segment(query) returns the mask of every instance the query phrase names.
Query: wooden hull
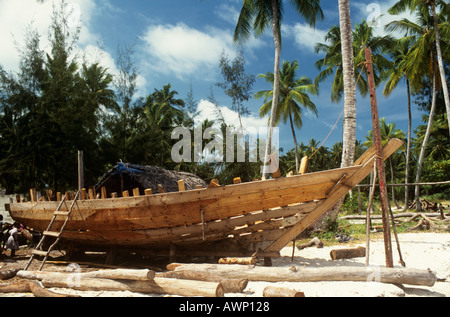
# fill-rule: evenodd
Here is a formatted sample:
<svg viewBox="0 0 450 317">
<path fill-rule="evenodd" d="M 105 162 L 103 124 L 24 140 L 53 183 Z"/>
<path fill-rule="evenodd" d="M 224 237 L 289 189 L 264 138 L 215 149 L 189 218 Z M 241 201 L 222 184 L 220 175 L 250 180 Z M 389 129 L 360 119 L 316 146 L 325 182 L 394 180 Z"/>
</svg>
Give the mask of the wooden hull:
<svg viewBox="0 0 450 317">
<path fill-rule="evenodd" d="M 351 167 L 276 179 L 231 185 L 219 187 L 145 196 L 87 200 L 77 201 L 62 236 L 64 240 L 84 245 L 103 247 L 145 248 L 156 252 L 162 250 L 167 251 L 171 248 L 197 253 L 215 251 L 219 254 L 239 255 L 257 252 L 277 252 L 288 243 L 287 239 L 299 234 L 318 219 L 352 188 L 368 175 L 373 168 L 375 149 L 371 148 Z M 31 228 L 42 231 L 46 229 L 59 202 L 46 201 L 9 204 L 8 209 L 13 219 Z M 390 155 L 401 145 L 401 141 L 394 139 L 384 147 L 384 154 L 386 158 Z M 55 222 L 51 230 L 56 231 L 62 224 L 65 217 L 59 217 Z M 69 209 L 71 201 L 63 203 L 62 211 Z"/>
</svg>

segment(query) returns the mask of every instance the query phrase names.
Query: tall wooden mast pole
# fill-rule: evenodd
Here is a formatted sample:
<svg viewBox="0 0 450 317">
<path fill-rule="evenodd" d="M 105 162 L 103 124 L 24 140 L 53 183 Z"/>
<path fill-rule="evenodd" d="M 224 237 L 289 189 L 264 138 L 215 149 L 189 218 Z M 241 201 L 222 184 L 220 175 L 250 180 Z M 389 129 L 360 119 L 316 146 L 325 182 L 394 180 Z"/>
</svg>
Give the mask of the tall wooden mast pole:
<svg viewBox="0 0 450 317">
<path fill-rule="evenodd" d="M 380 193 L 382 213 L 383 232 L 384 238 L 385 251 L 386 267 L 393 267 L 392 245 L 391 240 L 388 210 L 389 207 L 388 202 L 386 182 L 383 160 L 382 147 L 379 118 L 376 94 L 375 82 L 373 72 L 372 54 L 370 48 L 365 49 L 366 62 L 368 77 L 370 96 L 370 100 L 372 116 L 373 134 L 373 141 L 376 145 L 376 153 L 377 157 L 376 159 L 378 172 L 378 176 L 380 188 Z"/>
</svg>

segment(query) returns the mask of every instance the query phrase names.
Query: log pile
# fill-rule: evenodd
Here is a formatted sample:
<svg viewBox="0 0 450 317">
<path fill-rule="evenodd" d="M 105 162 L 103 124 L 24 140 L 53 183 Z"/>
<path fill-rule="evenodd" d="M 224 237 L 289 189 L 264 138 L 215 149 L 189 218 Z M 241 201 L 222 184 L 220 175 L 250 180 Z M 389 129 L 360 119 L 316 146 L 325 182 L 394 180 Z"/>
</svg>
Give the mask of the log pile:
<svg viewBox="0 0 450 317">
<path fill-rule="evenodd" d="M 115 270 L 103 270 L 86 273 L 69 273 L 53 272 L 31 271 L 21 271 L 17 272 L 17 276 L 24 279 L 35 280 L 40 281 L 45 288 L 68 288 L 83 291 L 126 291 L 149 294 L 164 294 L 184 296 L 219 297 L 224 297 L 224 288 L 221 281 L 202 281 L 162 277 L 156 277 L 154 271 L 146 270 L 117 269 Z"/>
</svg>

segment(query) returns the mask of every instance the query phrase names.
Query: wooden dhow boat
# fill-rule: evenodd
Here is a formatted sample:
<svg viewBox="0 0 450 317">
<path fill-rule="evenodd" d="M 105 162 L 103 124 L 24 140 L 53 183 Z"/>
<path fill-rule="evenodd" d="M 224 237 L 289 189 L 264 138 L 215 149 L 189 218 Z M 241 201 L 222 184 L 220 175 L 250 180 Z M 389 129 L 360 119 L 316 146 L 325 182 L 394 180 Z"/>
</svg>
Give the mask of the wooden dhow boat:
<svg viewBox="0 0 450 317">
<path fill-rule="evenodd" d="M 63 202 L 47 201 L 12 203 L 5 206 L 13 219 L 31 228 L 43 232 L 47 229 L 50 221 L 55 216 L 53 226 L 56 232 L 64 225 L 64 213 L 72 209 L 63 231 L 59 234 L 62 242 L 69 242 L 86 249 L 95 248 L 111 248 L 146 251 L 151 254 L 169 255 L 174 253 L 179 255 L 232 256 L 255 256 L 274 257 L 279 256 L 279 251 L 327 212 L 355 186 L 359 183 L 373 170 L 376 153 L 375 147 L 371 147 L 350 167 L 260 181 L 175 192 L 102 199 L 83 199 Z M 399 148 L 403 142 L 397 139 L 392 139 L 383 148 L 383 159 L 387 158 Z"/>
</svg>

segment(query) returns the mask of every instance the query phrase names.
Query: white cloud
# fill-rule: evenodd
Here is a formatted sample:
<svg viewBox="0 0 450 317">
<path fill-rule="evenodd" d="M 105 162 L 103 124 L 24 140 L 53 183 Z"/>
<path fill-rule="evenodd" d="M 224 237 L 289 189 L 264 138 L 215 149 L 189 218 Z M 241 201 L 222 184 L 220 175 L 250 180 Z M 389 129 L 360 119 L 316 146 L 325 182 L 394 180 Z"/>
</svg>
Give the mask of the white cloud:
<svg viewBox="0 0 450 317">
<path fill-rule="evenodd" d="M 219 56 L 223 50 L 228 55 L 234 55 L 234 52 L 231 35 L 225 31 L 212 28 L 205 32 L 200 31 L 189 27 L 182 23 L 175 25 L 158 25 L 150 26 L 144 34 L 143 39 L 146 45 L 146 54 L 150 55 L 149 66 L 152 70 L 165 74 L 172 74 L 180 78 L 192 74 L 201 72 L 202 75 L 208 77 L 210 72 L 218 66 Z"/>
<path fill-rule="evenodd" d="M 233 59 L 237 48 L 233 42 L 232 32 L 228 30 L 224 30 L 209 26 L 203 31 L 190 27 L 183 23 L 179 23 L 175 25 L 168 24 L 166 25 L 150 25 L 142 37 L 145 44 L 146 66 L 153 71 L 164 74 L 170 74 L 182 79 L 187 76 L 194 75 L 205 80 L 212 80 L 218 72 L 219 56 L 223 52 Z M 265 45 L 261 40 L 255 39 L 250 41 L 246 44 L 245 49 L 250 51 Z"/>
<path fill-rule="evenodd" d="M 296 45 L 301 49 L 305 49 L 311 52 L 314 52 L 314 48 L 316 44 L 323 41 L 327 31 L 320 30 L 316 28 L 313 28 L 306 24 L 298 23 L 292 25 L 282 25 L 282 32 L 283 36 L 287 39 L 293 39 Z"/>
<path fill-rule="evenodd" d="M 0 37 L 2 40 L 2 48 L 0 51 L 0 62 L 7 70 L 18 71 L 19 57 L 17 53 L 17 48 L 22 48 L 25 44 L 25 35 L 29 27 L 35 29 L 41 37 L 41 49 L 48 51 L 51 48 L 48 40 L 48 35 L 53 9 L 53 3 L 58 5 L 61 1 L 46 1 L 42 4 L 34 0 L 23 0 L 19 1 L 9 0 L 2 0 L 0 3 Z M 95 3 L 91 0 L 71 0 L 67 7 L 67 12 L 70 13 L 68 21 L 70 26 L 81 25 L 79 43 L 85 45 L 98 41 L 99 37 L 91 32 L 89 27 L 92 15 L 95 10 Z"/>
<path fill-rule="evenodd" d="M 25 47 L 25 35 L 29 27 L 37 31 L 40 36 L 40 48 L 46 52 L 50 52 L 50 44 L 48 38 L 54 4 L 59 5 L 61 1 L 55 0 L 48 0 L 41 4 L 34 0 L 0 0 L 0 37 L 2 40 L 2 48 L 0 51 L 0 63 L 7 71 L 18 71 L 20 58 L 16 50 Z M 106 50 L 102 49 L 101 36 L 92 31 L 92 22 L 98 9 L 94 0 L 71 0 L 67 2 L 68 26 L 74 29 L 80 25 L 80 30 L 79 39 L 73 53 L 78 58 L 89 63 L 98 63 L 102 66 L 108 69 L 111 74 L 118 74 L 118 70 L 115 64 L 113 57 Z M 142 76 L 138 76 L 137 81 L 137 87 L 138 93 L 145 93 L 146 79 Z"/>
</svg>

